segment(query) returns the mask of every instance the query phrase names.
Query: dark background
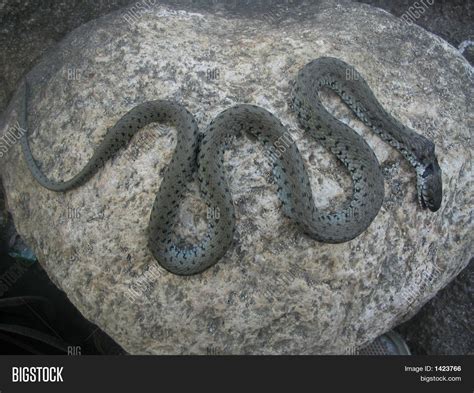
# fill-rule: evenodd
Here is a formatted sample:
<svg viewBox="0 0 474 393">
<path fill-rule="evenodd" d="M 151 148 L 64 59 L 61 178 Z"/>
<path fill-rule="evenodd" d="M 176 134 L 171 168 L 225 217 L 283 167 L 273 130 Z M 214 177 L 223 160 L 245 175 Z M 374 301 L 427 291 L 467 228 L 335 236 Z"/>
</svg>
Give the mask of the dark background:
<svg viewBox="0 0 474 393">
<path fill-rule="evenodd" d="M 5 292 L 0 285 L 0 354 L 29 353 L 62 353 L 68 350 L 74 354 L 124 354 L 123 350 L 98 328 L 81 316 L 62 291 L 56 288 L 38 263 L 26 254 L 26 248 L 17 235 L 11 218 L 6 210 L 3 195 L 0 188 L 0 277 L 8 277 L 11 284 Z M 32 68 L 39 57 L 61 40 L 67 33 L 86 22 L 137 1 L 123 0 L 71 1 L 49 0 L 36 1 L 20 0 L 0 0 L 0 113 L 5 109 L 22 75 Z M 416 316 L 396 329 L 407 341 L 413 354 L 474 354 L 473 317 L 473 262 L 452 282 L 434 298 L 424 306 Z M 474 41 L 474 0 L 434 1 L 416 23 L 444 39 L 457 48 L 464 40 Z M 416 0 L 368 0 L 362 2 L 384 9 L 400 17 Z M 248 0 L 235 0 L 227 7 L 251 7 Z M 462 53 L 473 65 L 474 60 L 474 47 L 470 46 Z M 212 0 L 193 0 L 193 6 L 207 8 Z M 277 6 L 293 4 L 299 0 L 284 0 L 273 4 Z M 19 326 L 28 327 L 29 331 L 22 331 Z"/>
</svg>

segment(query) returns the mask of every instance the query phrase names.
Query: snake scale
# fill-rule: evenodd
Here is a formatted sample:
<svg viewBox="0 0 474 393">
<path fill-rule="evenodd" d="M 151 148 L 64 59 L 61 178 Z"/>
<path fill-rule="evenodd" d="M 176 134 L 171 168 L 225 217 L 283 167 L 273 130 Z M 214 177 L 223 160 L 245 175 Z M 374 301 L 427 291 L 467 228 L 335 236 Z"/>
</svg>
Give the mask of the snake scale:
<svg viewBox="0 0 474 393">
<path fill-rule="evenodd" d="M 211 121 L 204 133 L 200 135 L 195 117 L 177 102 L 165 100 L 144 102 L 130 110 L 110 129 L 95 150 L 92 157 L 78 174 L 68 181 L 58 182 L 50 180 L 42 173 L 30 150 L 27 132 L 22 138 L 21 143 L 25 159 L 34 178 L 44 187 L 53 191 L 64 192 L 80 186 L 86 182 L 113 156 L 121 149 L 125 148 L 135 133 L 145 125 L 156 122 L 175 126 L 178 135 L 176 148 L 165 172 L 153 205 L 148 226 L 148 245 L 154 257 L 166 270 L 179 275 L 189 275 L 201 272 L 219 261 L 232 244 L 235 225 L 234 206 L 223 168 L 223 157 L 229 137 L 245 134 L 269 147 L 273 146 L 287 130 L 281 121 L 264 108 L 247 104 L 239 104 L 223 111 Z M 438 164 L 433 143 L 402 124 L 383 109 L 363 77 L 347 78 L 348 75 L 359 75 L 353 67 L 336 58 L 322 57 L 308 63 L 299 71 L 294 86 L 293 108 L 306 135 L 320 143 L 342 162 L 352 177 L 352 195 L 339 211 L 327 211 L 316 208 L 305 165 L 295 143 L 280 151 L 273 163 L 273 174 L 284 214 L 293 220 L 303 233 L 320 242 L 337 243 L 351 240 L 364 231 L 378 214 L 384 195 L 384 180 L 377 158 L 365 140 L 349 127 L 331 115 L 324 107 L 318 94 L 321 89 L 328 88 L 338 94 L 360 120 L 401 153 L 415 169 L 417 176 L 417 193 L 420 206 L 437 212 L 441 204 L 442 194 L 441 170 Z M 219 216 L 208 220 L 207 232 L 197 244 L 179 244 L 173 240 L 173 227 L 176 222 L 178 208 L 184 197 L 186 184 L 195 179 L 197 173 L 201 196 L 208 206 L 220 212 Z M 27 130 L 28 102 L 28 83 L 25 79 L 22 123 Z"/>
</svg>

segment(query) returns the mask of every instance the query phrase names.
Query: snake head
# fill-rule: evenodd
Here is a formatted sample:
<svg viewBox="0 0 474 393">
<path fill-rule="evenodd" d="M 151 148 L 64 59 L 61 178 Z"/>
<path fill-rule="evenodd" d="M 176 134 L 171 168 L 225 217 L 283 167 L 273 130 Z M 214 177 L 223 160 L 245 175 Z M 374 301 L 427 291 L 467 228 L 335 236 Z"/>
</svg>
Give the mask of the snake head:
<svg viewBox="0 0 474 393">
<path fill-rule="evenodd" d="M 440 208 L 442 200 L 442 186 L 441 169 L 435 156 L 430 162 L 422 166 L 418 172 L 418 198 L 422 208 L 428 208 L 435 213 Z"/>
</svg>

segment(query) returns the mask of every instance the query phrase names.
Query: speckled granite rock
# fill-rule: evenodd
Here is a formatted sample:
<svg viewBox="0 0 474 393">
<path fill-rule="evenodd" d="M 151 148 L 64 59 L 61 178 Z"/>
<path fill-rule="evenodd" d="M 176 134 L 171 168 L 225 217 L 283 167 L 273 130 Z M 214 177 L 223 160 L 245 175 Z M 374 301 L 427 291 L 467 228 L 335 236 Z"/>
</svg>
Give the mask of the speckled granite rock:
<svg viewBox="0 0 474 393">
<path fill-rule="evenodd" d="M 327 103 L 337 115 L 368 138 L 386 172 L 386 200 L 377 218 L 366 232 L 349 243 L 335 245 L 321 244 L 305 237 L 282 215 L 267 160 L 259 146 L 245 139 L 236 141 L 226 161 L 237 211 L 235 245 L 221 262 L 201 275 L 185 278 L 171 275 L 156 264 L 146 246 L 146 230 L 151 204 L 175 142 L 173 130 L 152 125 L 135 137 L 130 146 L 83 187 L 67 194 L 52 193 L 39 187 L 30 175 L 17 145 L 11 147 L 3 163 L 3 181 L 10 210 L 20 234 L 26 239 L 53 280 L 85 316 L 105 330 L 130 353 L 350 353 L 413 314 L 467 264 L 472 252 L 472 148 L 467 115 L 472 101 L 472 69 L 453 47 L 418 27 L 409 25 L 379 9 L 343 2 L 325 2 L 265 16 L 221 12 L 216 14 L 179 11 L 156 4 L 134 18 L 127 9 L 81 26 L 29 73 L 33 84 L 30 124 L 32 149 L 50 177 L 70 178 L 87 160 L 107 129 L 127 110 L 146 99 L 169 98 L 181 101 L 196 115 L 202 129 L 217 113 L 237 102 L 255 103 L 274 112 L 292 131 L 308 164 L 316 201 L 322 207 L 340 203 L 351 188 L 349 179 L 335 159 L 315 143 L 298 137 L 296 118 L 289 107 L 290 84 L 299 69 L 309 60 L 324 55 L 336 56 L 354 65 L 367 80 L 380 100 L 394 115 L 435 142 L 444 177 L 444 204 L 437 214 L 421 211 L 415 201 L 415 174 L 396 152 L 372 134 L 329 94 Z M 196 186 L 189 186 L 189 197 L 180 210 L 182 236 L 191 241 L 204 232 L 207 212 L 197 196 Z M 3 118 L 2 133 L 7 133 L 17 120 L 18 92 Z"/>
</svg>

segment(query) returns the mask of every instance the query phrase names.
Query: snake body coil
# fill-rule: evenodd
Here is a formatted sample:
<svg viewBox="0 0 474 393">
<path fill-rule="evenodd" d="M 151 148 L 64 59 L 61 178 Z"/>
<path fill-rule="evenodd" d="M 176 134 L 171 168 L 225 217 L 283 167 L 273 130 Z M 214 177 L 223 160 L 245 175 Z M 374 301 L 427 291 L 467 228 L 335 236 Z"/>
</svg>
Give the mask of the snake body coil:
<svg viewBox="0 0 474 393">
<path fill-rule="evenodd" d="M 274 146 L 286 131 L 282 123 L 266 109 L 252 105 L 237 105 L 222 112 L 209 124 L 201 140 L 197 124 L 192 114 L 177 102 L 158 100 L 140 104 L 124 115 L 107 133 L 84 168 L 69 181 L 59 182 L 51 181 L 41 172 L 30 151 L 27 133 L 22 137 L 21 144 L 29 169 L 36 180 L 43 186 L 54 191 L 67 191 L 83 184 L 94 175 L 101 166 L 127 144 L 136 132 L 147 124 L 155 122 L 170 124 L 177 129 L 178 137 L 174 154 L 165 172 L 150 215 L 148 245 L 157 261 L 165 268 L 174 274 L 187 275 L 201 272 L 220 260 L 232 244 L 235 222 L 234 206 L 223 169 L 223 156 L 227 138 L 245 133 L 251 135 L 268 147 Z M 442 196 L 441 171 L 437 161 L 432 142 L 401 124 L 383 109 L 367 84 L 351 66 L 335 58 L 323 57 L 309 63 L 300 71 L 296 80 L 293 105 L 301 125 L 309 136 L 319 142 L 334 154 L 347 168 L 353 181 L 352 196 L 341 210 L 335 212 L 321 211 L 315 207 L 307 171 L 295 143 L 291 143 L 273 162 L 273 173 L 284 212 L 310 237 L 321 242 L 336 243 L 348 241 L 362 233 L 374 219 L 382 204 L 384 193 L 383 177 L 377 158 L 362 137 L 349 127 L 332 116 L 324 107 L 317 92 L 326 87 L 336 92 L 358 117 L 384 140 L 399 150 L 417 172 L 417 188 L 420 205 L 433 211 L 439 210 Z M 193 180 L 196 170 L 202 197 L 209 207 L 220 212 L 220 216 L 209 220 L 207 233 L 198 244 L 178 245 L 173 240 L 173 228 L 187 183 Z M 25 129 L 27 125 L 28 85 L 25 81 L 23 120 Z"/>
</svg>

